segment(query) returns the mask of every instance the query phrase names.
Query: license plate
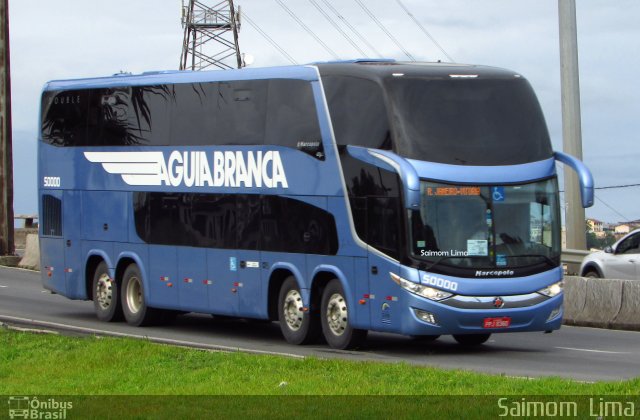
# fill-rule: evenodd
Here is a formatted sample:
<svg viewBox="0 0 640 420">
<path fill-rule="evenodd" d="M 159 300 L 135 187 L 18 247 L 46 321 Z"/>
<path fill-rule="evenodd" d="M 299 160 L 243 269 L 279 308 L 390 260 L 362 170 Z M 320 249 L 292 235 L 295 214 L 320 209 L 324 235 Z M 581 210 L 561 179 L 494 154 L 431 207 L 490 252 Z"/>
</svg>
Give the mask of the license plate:
<svg viewBox="0 0 640 420">
<path fill-rule="evenodd" d="M 483 326 L 485 329 L 490 328 L 507 328 L 509 327 L 511 322 L 511 318 L 509 317 L 496 317 L 494 318 L 485 318 L 484 321 Z"/>
</svg>

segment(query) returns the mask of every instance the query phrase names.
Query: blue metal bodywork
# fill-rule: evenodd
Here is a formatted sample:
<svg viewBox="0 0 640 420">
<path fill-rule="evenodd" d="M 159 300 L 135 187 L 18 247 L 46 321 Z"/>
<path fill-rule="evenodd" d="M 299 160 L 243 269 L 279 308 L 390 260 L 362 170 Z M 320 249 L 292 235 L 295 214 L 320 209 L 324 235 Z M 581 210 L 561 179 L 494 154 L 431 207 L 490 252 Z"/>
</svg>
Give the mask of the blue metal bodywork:
<svg viewBox="0 0 640 420">
<path fill-rule="evenodd" d="M 458 309 L 411 294 L 392 281 L 389 272 L 419 284 L 424 273 L 407 266 L 367 246 L 355 233 L 338 153 L 317 69 L 313 65 L 267 69 L 215 72 L 167 72 L 48 83 L 44 90 L 56 90 L 233 80 L 292 78 L 311 81 L 313 88 L 326 158 L 318 160 L 298 150 L 275 146 L 223 146 L 180 147 L 180 151 L 201 151 L 210 156 L 214 151 L 279 151 L 289 187 L 177 187 L 162 185 L 153 188 L 127 185 L 119 175 L 106 173 L 101 164 L 91 162 L 83 155 L 87 148 L 51 146 L 39 141 L 39 195 L 48 194 L 63 199 L 64 237 L 54 237 L 41 231 L 42 282 L 46 288 L 73 299 L 90 299 L 85 275 L 88 260 L 98 257 L 106 262 L 113 278 L 122 262 L 134 261 L 139 267 L 144 281 L 145 300 L 153 307 L 265 319 L 269 317 L 269 285 L 277 271 L 287 270 L 299 284 L 305 306 L 309 306 L 314 282 L 328 275 L 341 281 L 347 299 L 353 327 L 415 335 L 491 332 L 482 328 L 482 320 L 487 317 L 508 316 L 513 319 L 511 327 L 495 332 L 552 330 L 560 327 L 561 316 L 548 321 L 549 313 L 562 305 L 562 295 L 528 308 L 485 310 Z M 336 220 L 339 245 L 337 255 L 332 256 L 153 245 L 146 244 L 138 237 L 134 223 L 132 191 L 152 191 L 168 192 L 267 194 L 286 195 L 327 210 Z M 405 206 L 410 209 L 419 206 L 419 178 L 457 183 L 510 184 L 555 177 L 554 159 L 523 165 L 496 167 L 474 167 L 439 164 L 406 159 L 391 152 L 348 146 L 348 153 L 355 158 L 398 173 L 403 182 Z M 562 280 L 560 268 L 527 278 L 455 278 L 459 295 L 498 296 L 530 293 Z M 416 318 L 414 308 L 437 314 L 439 326 L 430 325 Z M 166 160 L 175 148 L 130 146 L 126 151 L 160 151 Z M 61 180 L 60 187 L 44 187 L 43 177 L 55 177 Z M 123 150 L 115 147 L 93 147 L 91 151 L 112 152 Z M 240 261 L 256 263 L 242 269 Z M 557 155 L 558 160 L 568 161 L 564 155 Z"/>
</svg>

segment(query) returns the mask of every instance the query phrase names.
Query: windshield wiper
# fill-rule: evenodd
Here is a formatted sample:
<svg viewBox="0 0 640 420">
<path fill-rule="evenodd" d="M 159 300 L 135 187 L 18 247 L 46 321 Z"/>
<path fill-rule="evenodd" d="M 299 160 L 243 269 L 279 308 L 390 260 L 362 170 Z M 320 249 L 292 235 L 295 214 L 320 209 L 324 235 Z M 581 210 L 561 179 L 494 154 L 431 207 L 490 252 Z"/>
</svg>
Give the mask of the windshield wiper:
<svg viewBox="0 0 640 420">
<path fill-rule="evenodd" d="M 486 258 L 489 256 L 446 256 L 437 260 L 425 268 L 424 269 L 423 271 L 428 271 L 434 267 L 435 266 L 439 264 L 443 261 L 449 259 L 456 258 L 460 259 L 461 258 L 467 259 L 474 258 Z M 464 268 L 466 267 L 461 267 Z"/>
<path fill-rule="evenodd" d="M 421 267 L 418 268 L 424 271 L 430 271 L 434 267 L 438 265 L 442 262 L 448 259 L 457 258 L 463 258 L 467 259 L 474 258 L 488 258 L 488 256 L 468 256 L 464 257 L 458 256 L 445 256 L 435 261 L 427 266 L 423 263 L 420 263 Z M 552 260 L 552 259 L 545 255 L 539 254 L 525 254 L 521 255 L 508 255 L 507 258 L 524 257 L 536 257 L 544 259 L 549 265 L 554 266 L 556 265 L 556 262 Z M 457 267 L 460 268 L 466 268 L 464 267 Z"/>
<path fill-rule="evenodd" d="M 542 258 L 548 263 L 553 266 L 554 265 L 556 265 L 556 262 L 552 260 L 552 259 L 545 255 L 539 254 L 525 254 L 521 255 L 508 255 L 507 258 L 511 258 L 528 257 L 535 257 Z"/>
</svg>

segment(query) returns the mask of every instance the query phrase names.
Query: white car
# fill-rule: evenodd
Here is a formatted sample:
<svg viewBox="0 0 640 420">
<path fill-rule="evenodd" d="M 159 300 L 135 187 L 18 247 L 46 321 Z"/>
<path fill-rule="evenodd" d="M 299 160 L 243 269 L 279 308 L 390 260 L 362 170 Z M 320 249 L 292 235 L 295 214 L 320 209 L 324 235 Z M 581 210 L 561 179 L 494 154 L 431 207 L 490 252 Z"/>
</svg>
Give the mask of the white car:
<svg viewBox="0 0 640 420">
<path fill-rule="evenodd" d="M 595 277 L 617 279 L 631 279 L 640 280 L 640 228 L 626 235 L 610 247 L 606 247 L 603 251 L 597 251 L 586 256 L 583 261 L 580 268 L 580 275 L 584 277 Z"/>
</svg>

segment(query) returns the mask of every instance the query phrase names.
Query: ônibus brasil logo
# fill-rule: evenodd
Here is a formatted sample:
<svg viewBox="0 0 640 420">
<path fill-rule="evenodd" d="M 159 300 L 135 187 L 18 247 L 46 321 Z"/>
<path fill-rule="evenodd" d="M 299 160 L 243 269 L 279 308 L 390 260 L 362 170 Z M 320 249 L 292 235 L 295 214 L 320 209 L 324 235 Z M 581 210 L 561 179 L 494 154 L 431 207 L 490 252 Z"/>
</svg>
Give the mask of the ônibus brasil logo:
<svg viewBox="0 0 640 420">
<path fill-rule="evenodd" d="M 212 151 L 211 162 L 205 151 L 177 151 L 173 150 L 166 161 L 164 153 L 160 151 L 142 152 L 84 152 L 85 158 L 94 163 L 100 163 L 106 172 L 120 175 L 125 183 L 134 186 L 151 186 L 222 187 L 245 187 L 288 188 L 288 183 L 280 155 L 278 151 Z"/>
<path fill-rule="evenodd" d="M 8 399 L 8 413 L 10 419 L 57 419 L 62 420 L 67 419 L 68 413 L 73 407 L 73 402 L 69 401 L 61 401 L 54 398 L 39 399 L 38 397 L 20 396 L 10 396 Z"/>
</svg>

